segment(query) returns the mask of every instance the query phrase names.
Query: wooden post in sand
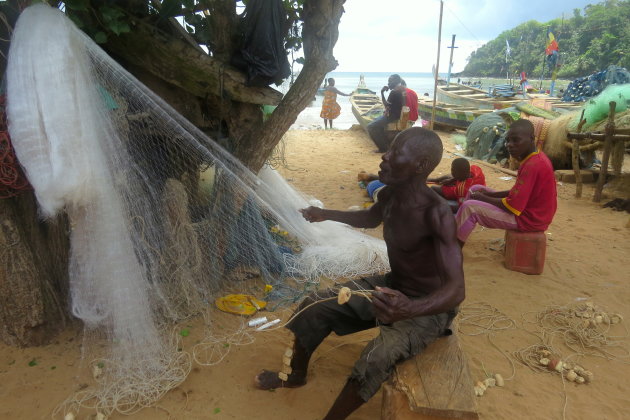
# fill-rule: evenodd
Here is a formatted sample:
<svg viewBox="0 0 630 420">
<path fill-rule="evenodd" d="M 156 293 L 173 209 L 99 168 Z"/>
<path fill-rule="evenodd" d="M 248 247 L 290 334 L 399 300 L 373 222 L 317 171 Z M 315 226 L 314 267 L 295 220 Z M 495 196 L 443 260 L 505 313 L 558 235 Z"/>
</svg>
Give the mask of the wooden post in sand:
<svg viewBox="0 0 630 420">
<path fill-rule="evenodd" d="M 603 188 L 608 171 L 608 165 L 613 143 L 614 132 L 615 128 L 614 119 L 615 114 L 616 102 L 612 101 L 609 104 L 610 107 L 609 112 L 608 121 L 605 128 L 605 137 L 604 148 L 601 167 L 593 199 L 593 202 L 600 203 Z"/>
<path fill-rule="evenodd" d="M 434 125 L 436 109 L 436 102 L 437 88 L 439 73 L 440 48 L 441 40 L 442 19 L 443 13 L 443 0 L 441 0 L 440 3 L 439 31 L 438 36 L 438 45 L 437 60 L 435 68 L 434 81 L 434 86 L 433 101 L 431 119 L 429 128 L 432 130 L 434 129 Z"/>
<path fill-rule="evenodd" d="M 574 171 L 576 182 L 576 187 L 575 198 L 581 198 L 582 194 L 582 181 L 579 164 L 580 155 L 579 144 L 579 139 L 572 139 L 572 166 Z M 584 124 L 587 122 L 584 119 L 584 109 L 582 111 L 579 123 L 577 127 L 577 132 L 580 133 Z"/>
</svg>

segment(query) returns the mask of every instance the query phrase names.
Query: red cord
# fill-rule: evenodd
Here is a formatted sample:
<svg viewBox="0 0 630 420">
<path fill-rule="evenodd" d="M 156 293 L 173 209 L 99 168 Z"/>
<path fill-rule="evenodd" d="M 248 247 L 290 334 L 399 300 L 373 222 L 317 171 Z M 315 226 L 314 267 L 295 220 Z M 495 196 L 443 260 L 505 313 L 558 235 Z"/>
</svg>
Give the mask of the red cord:
<svg viewBox="0 0 630 420">
<path fill-rule="evenodd" d="M 0 198 L 8 198 L 17 196 L 23 191 L 32 189 L 20 166 L 11 143 L 6 121 L 6 95 L 1 95 L 0 98 Z"/>
</svg>

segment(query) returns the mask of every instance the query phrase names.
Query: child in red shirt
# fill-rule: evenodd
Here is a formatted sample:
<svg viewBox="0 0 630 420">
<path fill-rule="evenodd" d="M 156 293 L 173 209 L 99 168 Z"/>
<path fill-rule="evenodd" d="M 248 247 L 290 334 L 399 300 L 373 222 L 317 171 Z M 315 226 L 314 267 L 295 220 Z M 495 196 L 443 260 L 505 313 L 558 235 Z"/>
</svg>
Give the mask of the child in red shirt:
<svg viewBox="0 0 630 420">
<path fill-rule="evenodd" d="M 451 175 L 447 175 L 437 178 L 430 178 L 426 181 L 441 184 L 438 186 L 433 186 L 432 189 L 447 200 L 455 213 L 459 206 L 463 201 L 472 185 L 486 185 L 484 174 L 480 167 L 474 165 L 470 165 L 468 160 L 464 158 L 457 158 L 453 160 L 451 167 Z"/>
</svg>

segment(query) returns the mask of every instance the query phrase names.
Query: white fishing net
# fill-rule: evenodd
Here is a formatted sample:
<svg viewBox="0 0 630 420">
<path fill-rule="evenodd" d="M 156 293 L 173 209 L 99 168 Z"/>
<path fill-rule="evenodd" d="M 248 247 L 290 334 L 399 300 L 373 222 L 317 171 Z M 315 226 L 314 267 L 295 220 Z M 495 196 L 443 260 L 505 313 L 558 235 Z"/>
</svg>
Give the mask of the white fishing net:
<svg viewBox="0 0 630 420">
<path fill-rule="evenodd" d="M 107 344 L 99 362 L 92 364 L 100 384 L 70 398 L 57 415 L 91 406 L 106 415 L 116 410 L 127 414 L 152 404 L 185 379 L 193 362 L 169 332 L 173 323 L 202 312 L 208 317 L 209 341 L 213 341 L 211 308 L 215 298 L 228 293 L 248 293 L 262 298 L 265 285 L 273 285 L 273 292 L 265 297 L 270 302 L 294 302 L 323 277 L 334 279 L 387 271 L 388 265 L 385 243 L 338 223 L 308 224 L 297 210 L 308 205 L 307 200 L 295 191 L 273 170 L 265 167 L 257 177 L 116 63 L 58 10 L 39 3 L 25 10 L 16 25 L 11 44 L 7 74 L 9 128 L 15 150 L 36 195 L 43 219 L 67 211 L 71 226 L 71 312 L 86 325 L 86 338 Z M 251 342 L 251 334 L 243 332 L 241 320 L 230 339 Z"/>
</svg>

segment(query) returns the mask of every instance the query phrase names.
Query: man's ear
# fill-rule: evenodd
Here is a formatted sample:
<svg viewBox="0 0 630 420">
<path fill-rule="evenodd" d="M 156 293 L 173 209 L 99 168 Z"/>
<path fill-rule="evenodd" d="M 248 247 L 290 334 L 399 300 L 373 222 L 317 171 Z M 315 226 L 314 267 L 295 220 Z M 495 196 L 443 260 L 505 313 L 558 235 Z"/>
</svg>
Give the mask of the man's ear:
<svg viewBox="0 0 630 420">
<path fill-rule="evenodd" d="M 416 169 L 416 173 L 425 173 L 428 163 L 428 159 L 424 158 L 421 158 L 417 163 Z"/>
</svg>

